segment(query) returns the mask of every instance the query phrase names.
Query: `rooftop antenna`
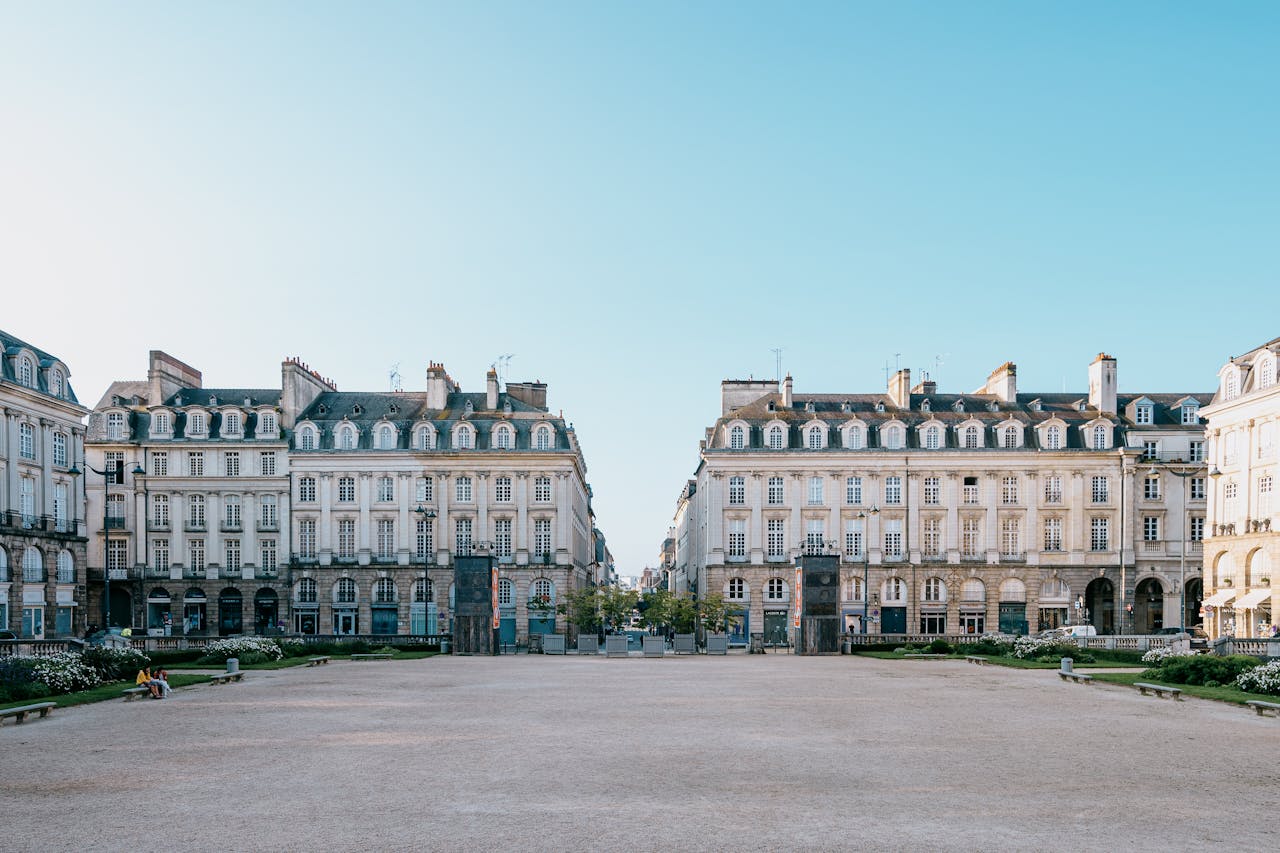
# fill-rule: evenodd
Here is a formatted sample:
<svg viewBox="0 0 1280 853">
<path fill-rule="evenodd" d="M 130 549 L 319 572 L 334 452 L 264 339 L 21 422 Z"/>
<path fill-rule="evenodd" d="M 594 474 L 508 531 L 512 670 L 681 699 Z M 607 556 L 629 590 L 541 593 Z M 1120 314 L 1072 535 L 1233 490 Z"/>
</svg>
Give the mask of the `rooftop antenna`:
<svg viewBox="0 0 1280 853">
<path fill-rule="evenodd" d="M 783 348 L 778 347 L 770 350 L 775 354 L 776 370 L 776 380 L 779 384 L 782 378 L 781 373 L 782 356 Z"/>
<path fill-rule="evenodd" d="M 495 364 L 495 369 L 498 374 L 499 380 L 505 385 L 510 360 L 515 357 L 515 354 L 505 354 L 497 357 Z"/>
<path fill-rule="evenodd" d="M 934 378 L 936 382 L 940 376 L 940 369 L 945 363 L 944 358 L 949 357 L 949 353 L 945 354 L 936 354 L 934 360 Z"/>
<path fill-rule="evenodd" d="M 396 362 L 389 370 L 389 381 L 390 391 L 395 392 L 399 392 L 403 390 L 400 369 L 400 363 Z"/>
</svg>

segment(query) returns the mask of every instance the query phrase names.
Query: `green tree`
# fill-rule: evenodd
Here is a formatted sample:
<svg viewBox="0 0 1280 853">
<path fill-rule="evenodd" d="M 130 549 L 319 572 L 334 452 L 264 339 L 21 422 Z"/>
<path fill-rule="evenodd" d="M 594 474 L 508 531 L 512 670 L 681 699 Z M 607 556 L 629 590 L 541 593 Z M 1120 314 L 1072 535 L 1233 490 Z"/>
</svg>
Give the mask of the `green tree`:
<svg viewBox="0 0 1280 853">
<path fill-rule="evenodd" d="M 741 622 L 741 617 L 736 608 L 729 605 L 721 594 L 712 593 L 701 598 L 699 602 L 699 615 L 704 629 L 712 633 L 727 632 L 734 626 Z"/>
<path fill-rule="evenodd" d="M 670 625 L 674 595 L 668 591 L 661 588 L 644 593 L 640 598 L 638 608 L 640 612 L 641 624 L 652 631 Z"/>
<path fill-rule="evenodd" d="M 581 632 L 590 634 L 598 631 L 601 624 L 601 604 L 603 596 L 603 591 L 595 587 L 584 587 L 569 594 L 558 604 L 556 610 Z"/>
<path fill-rule="evenodd" d="M 600 599 L 600 608 L 606 628 L 615 633 L 624 629 L 629 625 L 638 605 L 640 597 L 636 590 L 625 590 L 611 586 L 601 590 Z"/>
</svg>

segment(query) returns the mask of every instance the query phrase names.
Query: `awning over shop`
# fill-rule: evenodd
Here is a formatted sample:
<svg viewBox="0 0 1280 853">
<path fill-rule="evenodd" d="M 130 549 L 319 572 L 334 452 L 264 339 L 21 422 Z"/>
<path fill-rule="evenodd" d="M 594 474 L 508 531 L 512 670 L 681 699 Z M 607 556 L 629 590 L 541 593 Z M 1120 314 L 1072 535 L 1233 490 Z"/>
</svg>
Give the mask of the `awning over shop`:
<svg viewBox="0 0 1280 853">
<path fill-rule="evenodd" d="M 1251 610 L 1256 608 L 1261 602 L 1268 601 L 1271 596 L 1271 590 L 1268 588 L 1252 590 L 1248 592 L 1235 602 L 1235 608 L 1238 610 Z"/>
<path fill-rule="evenodd" d="M 1202 605 L 1207 606 L 1221 607 L 1234 598 L 1236 591 L 1232 589 L 1224 589 L 1203 600 Z"/>
</svg>

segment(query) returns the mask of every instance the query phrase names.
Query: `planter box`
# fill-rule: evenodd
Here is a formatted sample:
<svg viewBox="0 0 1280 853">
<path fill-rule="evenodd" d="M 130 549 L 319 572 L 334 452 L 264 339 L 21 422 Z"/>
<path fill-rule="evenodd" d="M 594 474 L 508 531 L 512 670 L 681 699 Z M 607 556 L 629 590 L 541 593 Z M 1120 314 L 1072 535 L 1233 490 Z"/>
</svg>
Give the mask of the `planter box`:
<svg viewBox="0 0 1280 853">
<path fill-rule="evenodd" d="M 628 637 L 625 635 L 608 635 L 605 639 L 605 649 L 607 657 L 627 657 L 628 653 Z"/>
<path fill-rule="evenodd" d="M 562 634 L 547 634 L 543 636 L 543 654 L 565 655 L 565 636 Z"/>
<path fill-rule="evenodd" d="M 665 653 L 665 638 L 658 636 L 644 636 L 642 645 L 644 657 L 663 657 Z"/>
<path fill-rule="evenodd" d="M 676 654 L 696 654 L 695 634 L 675 634 L 673 641 L 673 652 Z"/>
<path fill-rule="evenodd" d="M 708 633 L 706 636 L 706 653 L 709 655 L 727 655 L 729 638 L 728 634 L 718 633 Z"/>
<path fill-rule="evenodd" d="M 597 636 L 593 634 L 580 634 L 577 643 L 577 654 L 589 654 L 594 655 L 598 653 L 599 649 L 599 641 Z"/>
</svg>

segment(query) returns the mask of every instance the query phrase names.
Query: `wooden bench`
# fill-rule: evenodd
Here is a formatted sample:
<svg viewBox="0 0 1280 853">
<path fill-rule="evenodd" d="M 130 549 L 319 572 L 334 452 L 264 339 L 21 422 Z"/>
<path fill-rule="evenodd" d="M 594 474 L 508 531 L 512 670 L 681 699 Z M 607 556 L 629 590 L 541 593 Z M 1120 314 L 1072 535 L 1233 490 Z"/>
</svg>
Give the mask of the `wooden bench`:
<svg viewBox="0 0 1280 853">
<path fill-rule="evenodd" d="M 150 691 L 148 687 L 142 686 L 138 686 L 122 690 L 126 702 L 137 698 L 141 698 L 149 695 Z"/>
<path fill-rule="evenodd" d="M 239 671 L 234 672 L 228 672 L 215 674 L 211 676 L 211 684 L 218 684 L 241 681 L 243 677 L 243 673 Z"/>
<path fill-rule="evenodd" d="M 307 666 L 310 667 L 329 663 L 330 657 L 328 656 L 316 656 L 308 658 Z"/>
<path fill-rule="evenodd" d="M 965 658 L 967 662 L 977 665 L 986 665 L 989 660 L 985 657 L 973 655 L 969 655 Z"/>
<path fill-rule="evenodd" d="M 1255 710 L 1258 716 L 1280 716 L 1280 704 L 1258 700 L 1251 700 L 1246 702 L 1247 705 Z"/>
<path fill-rule="evenodd" d="M 349 657 L 354 661 L 359 660 L 389 660 L 394 656 L 390 653 L 364 653 L 360 654 L 353 654 Z"/>
<path fill-rule="evenodd" d="M 902 657 L 910 659 L 935 659 L 946 658 L 948 655 L 927 653 L 905 653 Z"/>
<path fill-rule="evenodd" d="M 4 710 L 0 710 L 0 719 L 7 717 L 13 717 L 16 725 L 24 722 L 27 715 L 33 713 L 38 713 L 41 718 L 45 717 L 56 706 L 56 702 L 43 702 Z"/>
<path fill-rule="evenodd" d="M 1133 683 L 1139 690 L 1142 695 L 1152 694 L 1162 698 L 1171 698 L 1176 701 L 1181 701 L 1181 689 L 1148 683 Z"/>
<path fill-rule="evenodd" d="M 1059 674 L 1063 681 L 1072 680 L 1078 683 L 1089 684 L 1092 680 L 1092 676 L 1075 672 L 1061 671 L 1060 669 Z"/>
</svg>

